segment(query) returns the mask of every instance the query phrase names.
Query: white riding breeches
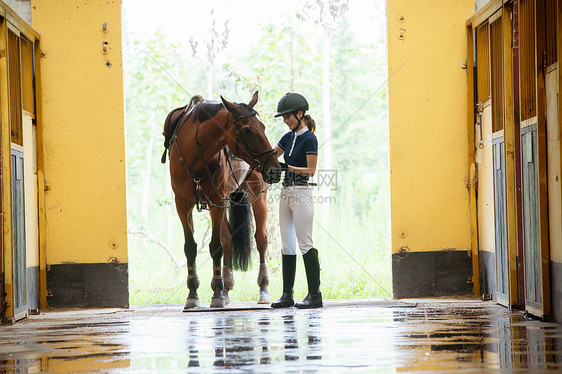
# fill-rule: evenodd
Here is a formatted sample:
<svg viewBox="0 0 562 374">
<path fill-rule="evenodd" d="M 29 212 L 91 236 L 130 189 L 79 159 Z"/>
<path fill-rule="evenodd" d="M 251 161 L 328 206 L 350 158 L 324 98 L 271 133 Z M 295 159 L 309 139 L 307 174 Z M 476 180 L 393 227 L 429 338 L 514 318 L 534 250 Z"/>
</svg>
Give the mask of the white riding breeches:
<svg viewBox="0 0 562 374">
<path fill-rule="evenodd" d="M 313 247 L 312 232 L 313 227 L 314 205 L 312 193 L 312 189 L 308 186 L 289 186 L 283 188 L 280 194 L 279 217 L 282 242 L 283 247 L 282 254 L 287 255 L 297 255 L 297 242 L 302 254 L 306 254 Z"/>
</svg>

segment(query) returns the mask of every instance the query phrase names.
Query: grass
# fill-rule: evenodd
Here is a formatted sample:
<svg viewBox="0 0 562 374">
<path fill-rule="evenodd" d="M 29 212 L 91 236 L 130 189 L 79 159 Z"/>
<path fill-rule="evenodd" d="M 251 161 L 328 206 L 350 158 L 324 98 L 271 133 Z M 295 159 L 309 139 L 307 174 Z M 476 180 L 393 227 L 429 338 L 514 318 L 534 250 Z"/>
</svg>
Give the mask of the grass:
<svg viewBox="0 0 562 374">
<path fill-rule="evenodd" d="M 388 204 L 381 198 L 381 203 L 370 210 L 368 215 L 359 216 L 351 210 L 344 208 L 349 205 L 342 202 L 331 211 L 327 231 L 320 227 L 320 209 L 318 209 L 313 235 L 319 250 L 321 269 L 321 291 L 325 299 L 351 299 L 391 297 L 391 265 Z M 134 235 L 129 235 L 129 257 L 130 305 L 159 304 L 184 304 L 187 295 L 185 257 L 183 253 L 183 234 L 176 213 L 171 210 L 154 212 L 150 218 L 150 224 L 142 225 L 145 229 L 149 228 L 158 233 L 154 235 L 160 243 L 165 242 L 179 263 L 180 268 L 156 242 Z M 201 249 L 197 257 L 197 268 L 200 281 L 199 296 L 203 304 L 210 303 L 212 294 L 211 286 L 212 262 L 209 253 L 208 244 L 210 232 L 206 229 L 210 222 L 207 212 L 196 213 L 194 214 L 195 226 L 195 239 Z M 269 290 L 273 302 L 282 294 L 282 282 L 279 226 L 276 201 L 269 203 L 268 228 L 270 242 L 267 257 L 270 284 Z M 257 251 L 253 250 L 252 263 L 248 272 L 234 271 L 235 287 L 229 294 L 231 301 L 256 302 L 259 289 L 257 285 L 258 261 Z M 295 300 L 303 299 L 307 293 L 307 283 L 302 257 L 299 253 L 297 261 L 297 270 L 295 288 Z M 130 221 L 136 221 L 133 214 Z"/>
<path fill-rule="evenodd" d="M 364 258 L 365 254 L 341 251 L 336 244 L 319 251 L 321 264 L 321 290 L 325 299 L 352 299 L 389 297 L 391 288 L 389 262 L 383 257 Z M 187 295 L 186 277 L 187 273 L 185 266 L 178 269 L 162 249 L 154 245 L 132 239 L 129 244 L 130 296 L 130 305 L 159 304 L 173 304 L 184 303 Z M 252 264 L 247 272 L 234 271 L 235 287 L 229 294 L 231 301 L 257 301 L 258 288 L 257 284 L 258 262 L 257 251 L 253 252 Z M 211 286 L 212 263 L 207 249 L 197 255 L 197 266 L 200 283 L 198 291 L 202 304 L 210 303 L 212 293 Z M 280 255 L 278 250 L 272 249 L 269 253 L 267 262 L 270 282 L 269 290 L 272 300 L 276 300 L 282 293 L 282 279 Z M 297 272 L 295 286 L 295 299 L 302 299 L 307 293 L 306 276 L 302 258 L 299 254 L 297 261 Z M 183 253 L 178 253 L 177 258 L 183 258 Z"/>
</svg>

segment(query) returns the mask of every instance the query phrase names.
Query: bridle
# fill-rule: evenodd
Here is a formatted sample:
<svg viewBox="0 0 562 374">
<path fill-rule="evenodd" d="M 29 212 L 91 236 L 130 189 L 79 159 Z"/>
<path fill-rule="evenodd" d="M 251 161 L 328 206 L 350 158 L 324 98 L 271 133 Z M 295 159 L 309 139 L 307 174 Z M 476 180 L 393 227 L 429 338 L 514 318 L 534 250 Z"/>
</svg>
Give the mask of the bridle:
<svg viewBox="0 0 562 374">
<path fill-rule="evenodd" d="M 259 153 L 254 155 L 250 148 L 242 130 L 239 126 L 239 122 L 244 119 L 255 117 L 257 113 L 253 110 L 250 116 L 241 115 L 232 121 L 235 129 L 235 136 L 236 154 L 240 154 L 239 151 L 239 143 L 242 143 L 245 152 L 251 160 L 249 164 L 250 166 L 250 172 L 254 172 L 252 171 L 255 170 L 261 171 L 260 168 L 262 168 L 262 164 L 259 159 L 262 156 L 266 154 L 270 154 L 269 155 L 263 164 L 264 166 L 275 153 L 273 148 Z M 240 138 L 241 142 L 238 142 Z"/>
<path fill-rule="evenodd" d="M 197 209 L 200 213 L 203 209 L 207 209 L 207 201 L 212 207 L 227 208 L 226 202 L 229 198 L 222 196 L 214 180 L 215 175 L 221 164 L 221 159 L 219 154 L 219 161 L 212 172 L 208 163 L 204 158 L 198 138 L 198 132 L 201 122 L 197 124 L 195 135 L 195 144 L 204 167 L 206 175 L 202 176 L 196 175 L 191 171 L 182 155 L 179 147 L 177 143 L 177 137 L 185 121 L 182 121 L 169 142 L 174 143 L 181 163 L 189 176 L 193 178 L 196 185 L 196 201 Z M 254 170 L 261 171 L 262 165 L 259 158 L 268 153 L 269 155 L 263 165 L 267 163 L 272 156 L 276 153 L 274 149 L 271 149 L 255 154 L 251 150 L 245 137 L 239 126 L 239 122 L 244 119 L 255 117 L 257 114 L 253 109 L 250 115 L 241 115 L 232 121 L 235 131 L 235 136 L 236 154 L 239 154 L 239 143 L 241 143 L 245 153 L 250 157 L 249 171 L 241 183 L 238 182 L 230 164 L 229 157 L 225 152 L 227 161 L 231 171 L 238 186 L 238 188 L 249 179 Z M 215 205 L 207 195 L 206 195 L 201 186 L 201 181 L 207 177 L 216 193 L 220 198 L 221 202 Z M 265 189 L 255 194 L 256 196 L 266 192 L 269 188 L 269 184 Z M 178 120 L 183 119 L 183 114 Z"/>
</svg>

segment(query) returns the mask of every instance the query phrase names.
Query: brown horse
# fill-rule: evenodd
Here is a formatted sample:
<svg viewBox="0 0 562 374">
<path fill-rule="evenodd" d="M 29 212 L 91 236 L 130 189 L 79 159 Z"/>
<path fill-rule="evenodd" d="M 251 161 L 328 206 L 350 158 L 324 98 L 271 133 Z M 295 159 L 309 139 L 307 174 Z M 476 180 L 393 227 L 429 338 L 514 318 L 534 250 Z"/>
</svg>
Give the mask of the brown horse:
<svg viewBox="0 0 562 374">
<path fill-rule="evenodd" d="M 267 287 L 269 282 L 265 260 L 268 241 L 266 230 L 267 206 L 267 189 L 269 184 L 280 182 L 280 166 L 265 133 L 265 126 L 257 119 L 257 113 L 253 108 L 258 99 L 257 91 L 248 104 L 230 102 L 221 97 L 222 102 L 205 101 L 199 96 L 193 97 L 189 106 L 178 108 L 169 113 L 164 124 L 165 146 L 169 151 L 171 184 L 174 192 L 177 211 L 183 227 L 185 239 L 184 250 L 187 260 L 188 275 L 187 284 L 189 291 L 184 310 L 200 305 L 197 293 L 199 282 L 196 270 L 197 244 L 194 239 L 192 211 L 195 206 L 200 210 L 208 207 L 212 223 L 212 234 L 209 246 L 213 263 L 212 296 L 211 307 L 223 307 L 229 303 L 228 293 L 234 286 L 232 268 L 247 269 L 250 252 L 248 198 L 251 202 L 256 225 L 255 238 L 260 257 L 258 284 L 260 288 L 258 303 L 269 303 L 269 297 Z M 233 187 L 229 180 L 232 176 L 233 165 L 224 149 L 227 145 L 232 152 L 250 165 L 249 170 Z M 226 215 L 230 206 L 229 222 Z"/>
</svg>

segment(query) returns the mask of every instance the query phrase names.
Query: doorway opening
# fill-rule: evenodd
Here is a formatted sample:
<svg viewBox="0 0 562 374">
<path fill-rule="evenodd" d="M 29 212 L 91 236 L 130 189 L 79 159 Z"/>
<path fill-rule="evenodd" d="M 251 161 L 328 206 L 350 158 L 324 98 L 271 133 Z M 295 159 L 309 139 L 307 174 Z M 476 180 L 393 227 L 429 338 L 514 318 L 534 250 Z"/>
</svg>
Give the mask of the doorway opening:
<svg viewBox="0 0 562 374">
<path fill-rule="evenodd" d="M 319 250 L 322 271 L 321 290 L 325 299 L 379 298 L 391 296 L 390 206 L 387 85 L 386 10 L 384 1 L 351 0 L 323 9 L 314 1 L 287 1 L 274 4 L 255 1 L 221 1 L 190 7 L 178 1 L 163 1 L 156 10 L 148 1 L 124 0 L 123 5 L 123 58 L 126 118 L 130 304 L 184 303 L 186 294 L 186 267 L 183 232 L 175 210 L 173 193 L 170 186 L 169 163 L 161 164 L 164 139 L 161 135 L 165 117 L 172 109 L 186 105 L 193 94 L 216 100 L 221 96 L 235 102 L 248 102 L 254 92 L 259 90 L 258 113 L 273 147 L 287 130 L 281 118 L 274 118 L 278 100 L 287 92 L 298 92 L 306 96 L 311 106 L 308 112 L 316 121 L 319 151 L 317 172 L 314 181 L 315 210 L 314 241 Z M 269 291 L 273 300 L 281 294 L 281 244 L 278 215 L 280 184 L 275 184 L 268 189 L 268 263 L 270 283 Z M 195 239 L 198 245 L 197 267 L 201 284 L 198 291 L 203 304 L 211 298 L 212 263 L 208 247 L 211 233 L 209 213 L 194 211 Z M 257 294 L 258 253 L 254 249 L 249 272 L 235 272 L 236 286 L 229 296 L 232 301 L 253 301 Z M 306 279 L 302 262 L 299 258 L 295 288 L 295 299 L 306 295 Z"/>
</svg>

